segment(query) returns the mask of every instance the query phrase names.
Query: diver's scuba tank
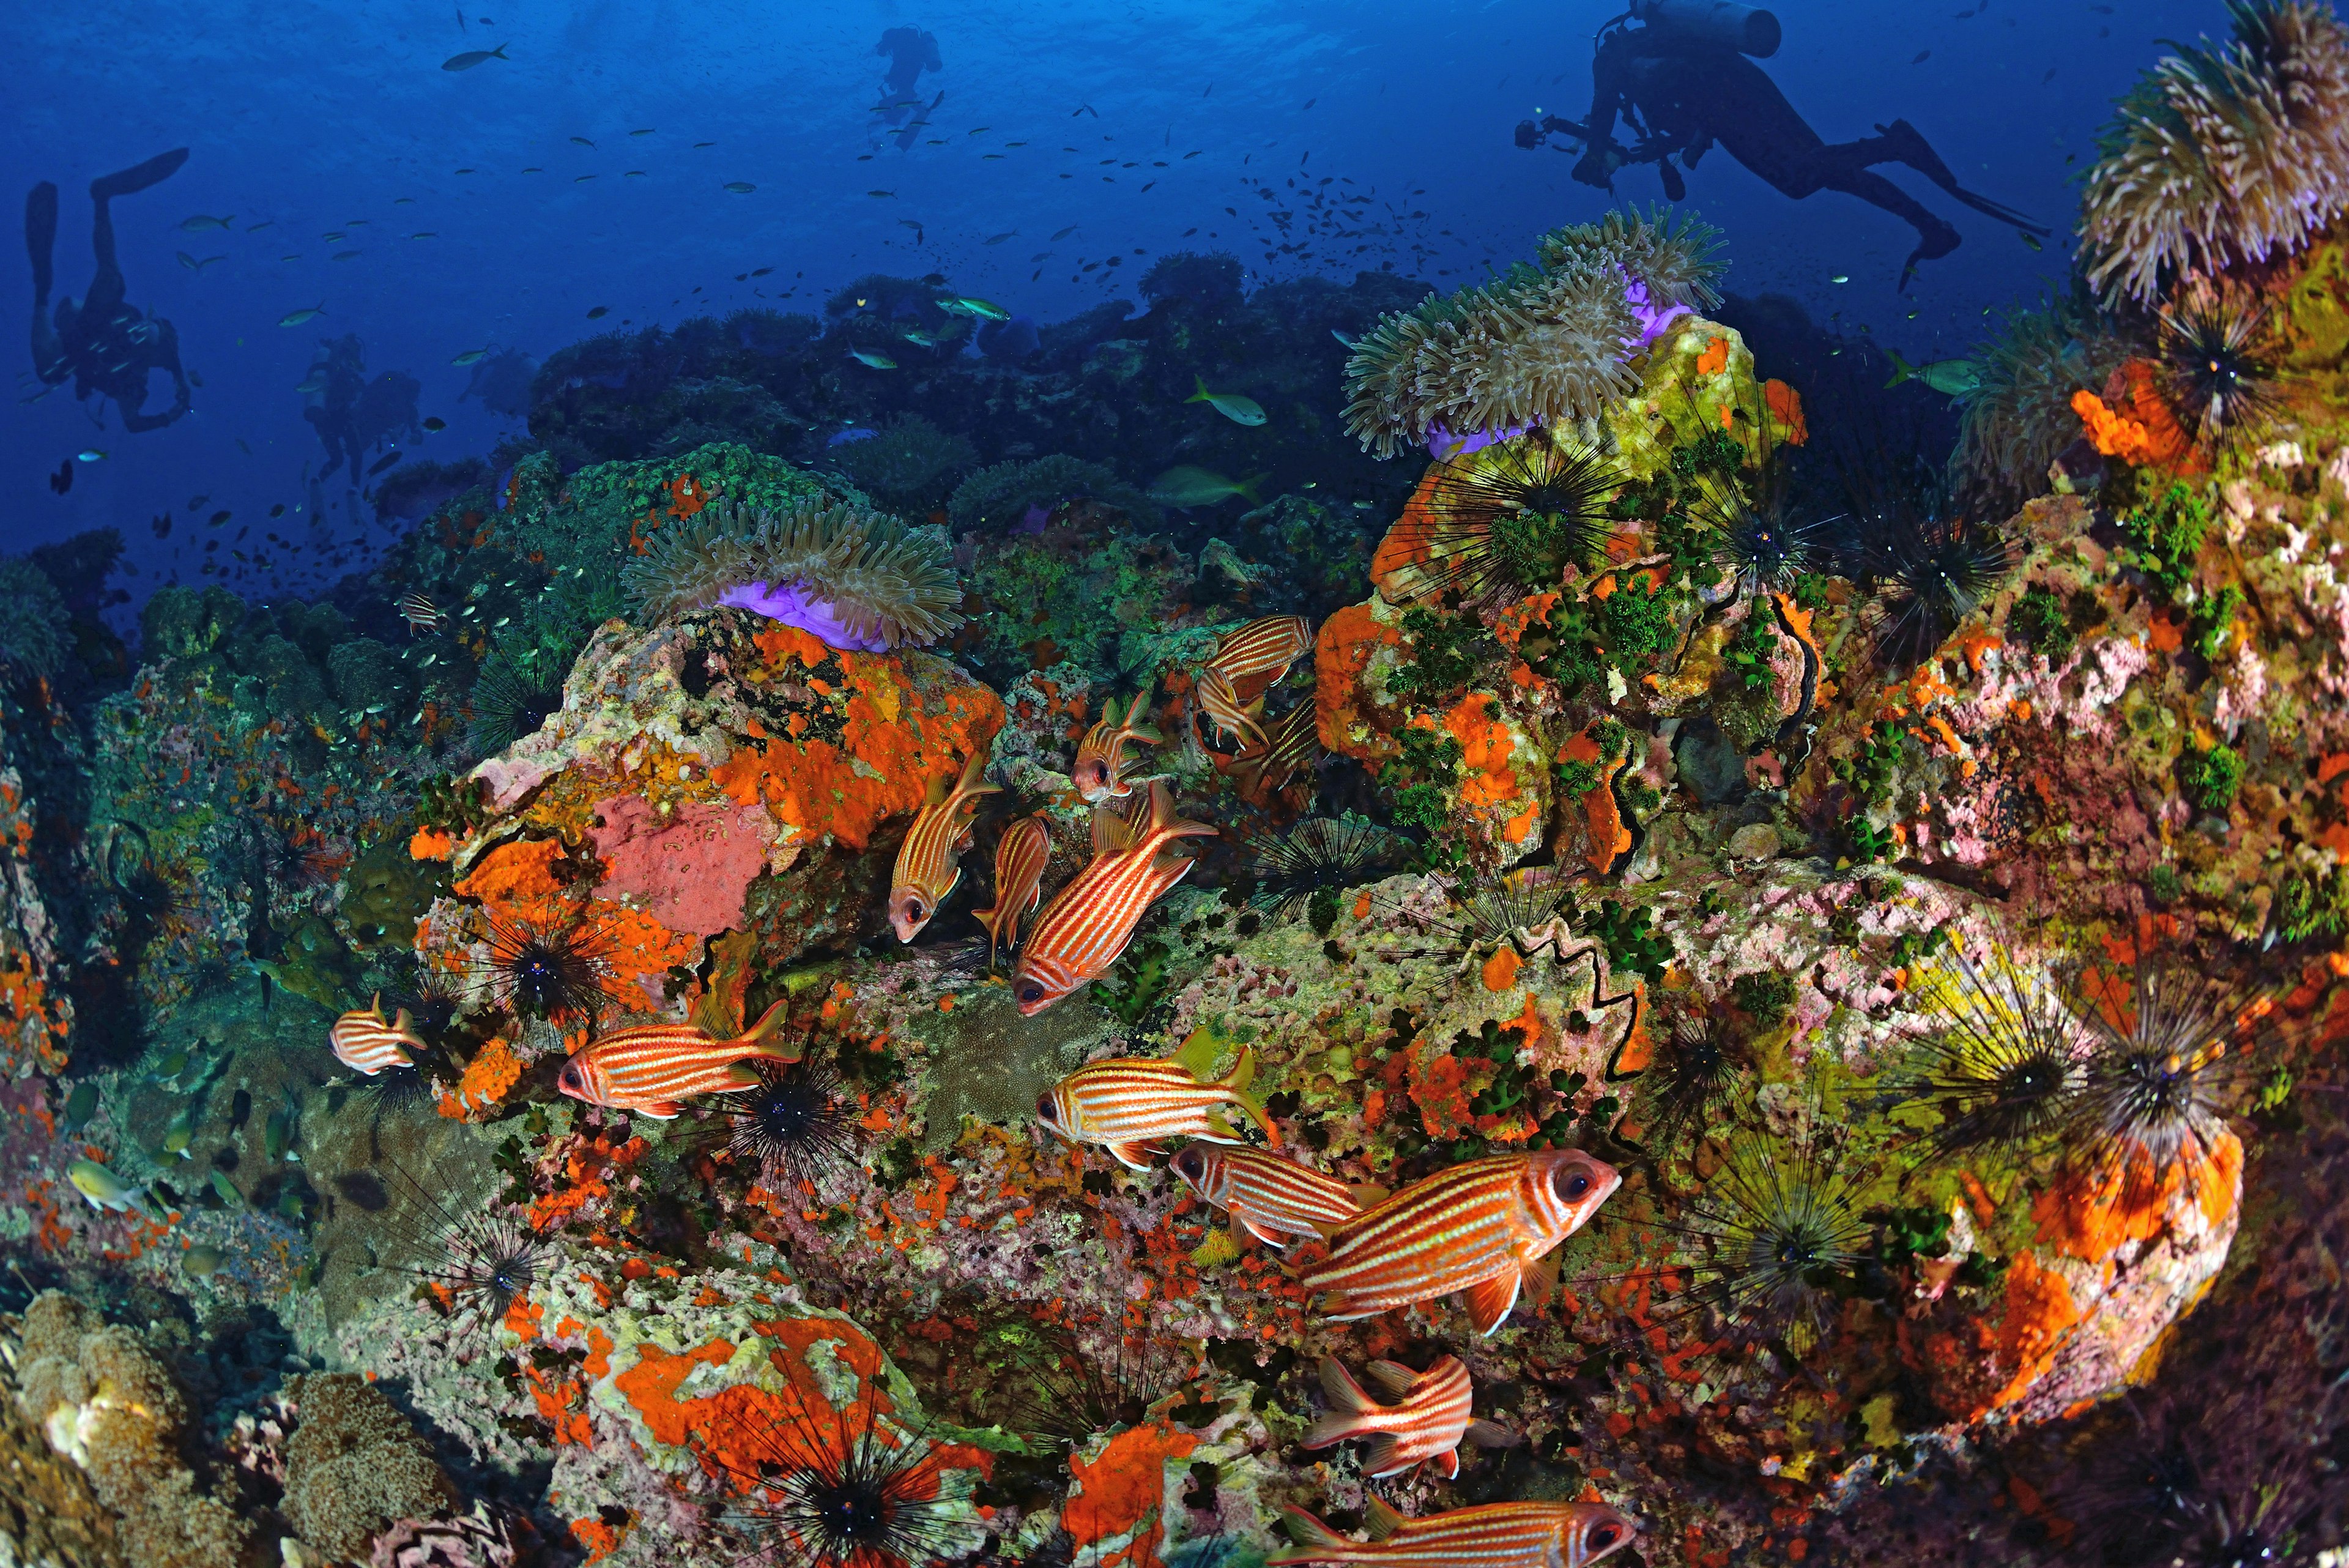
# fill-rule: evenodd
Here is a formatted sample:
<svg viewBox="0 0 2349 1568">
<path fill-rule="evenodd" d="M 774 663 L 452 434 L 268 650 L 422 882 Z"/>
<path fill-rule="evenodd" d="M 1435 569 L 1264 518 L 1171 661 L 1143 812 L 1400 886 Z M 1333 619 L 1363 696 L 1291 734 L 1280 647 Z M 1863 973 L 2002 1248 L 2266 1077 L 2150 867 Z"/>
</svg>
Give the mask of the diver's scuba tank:
<svg viewBox="0 0 2349 1568">
<path fill-rule="evenodd" d="M 1783 39 L 1780 23 L 1772 11 L 1727 0 L 1631 0 L 1630 16 L 1642 23 L 1708 43 L 1724 46 L 1757 58 L 1767 58 L 1777 51 Z"/>
</svg>

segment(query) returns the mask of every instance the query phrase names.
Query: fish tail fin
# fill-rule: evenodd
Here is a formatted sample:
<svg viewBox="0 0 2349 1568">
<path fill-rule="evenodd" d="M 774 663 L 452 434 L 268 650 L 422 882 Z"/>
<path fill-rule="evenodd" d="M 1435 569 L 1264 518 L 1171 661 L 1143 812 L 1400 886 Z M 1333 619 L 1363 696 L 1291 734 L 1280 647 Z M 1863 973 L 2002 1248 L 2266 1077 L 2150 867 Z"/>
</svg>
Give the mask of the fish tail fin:
<svg viewBox="0 0 2349 1568">
<path fill-rule="evenodd" d="M 1209 400 L 1209 395 L 1205 386 L 1204 378 L 1195 372 L 1195 390 L 1194 395 L 1185 400 L 1185 402 L 1205 401 Z"/>
<path fill-rule="evenodd" d="M 1893 377 L 1885 385 L 1888 389 L 1915 378 L 1918 373 L 1916 368 L 1905 359 L 1898 350 L 1888 350 L 1888 357 L 1895 370 Z"/>
<path fill-rule="evenodd" d="M 762 1044 L 768 1041 L 781 1026 L 784 1019 L 788 1001 L 787 997 L 776 1000 L 741 1037 L 746 1044 Z"/>
<path fill-rule="evenodd" d="M 1163 779 L 1154 779 L 1151 784 L 1147 831 L 1164 838 L 1213 836 L 1220 832 L 1218 826 L 1177 816 L 1173 795 Z"/>
<path fill-rule="evenodd" d="M 1129 735 L 1135 740 L 1150 745 L 1157 745 L 1163 743 L 1165 738 L 1163 732 L 1154 725 L 1147 723 L 1127 725 Z"/>
<path fill-rule="evenodd" d="M 1319 1378 L 1324 1395 L 1330 1406 L 1333 1420 L 1339 1417 L 1351 1417 L 1381 1408 L 1340 1361 L 1334 1357 L 1325 1357 L 1319 1366 Z M 1350 1430 L 1355 1424 L 1350 1419 L 1342 1423 Z M 1307 1447 L 1325 1446 L 1308 1440 Z"/>
<path fill-rule="evenodd" d="M 1280 1147 L 1280 1135 L 1258 1097 L 1247 1092 L 1247 1086 L 1253 1079 L 1257 1062 L 1252 1046 L 1244 1046 L 1237 1064 L 1224 1085 L 1233 1102 L 1264 1134 L 1270 1147 Z"/>
<path fill-rule="evenodd" d="M 1122 726 L 1131 732 L 1139 733 L 1138 722 L 1146 712 L 1154 692 L 1151 687 L 1147 687 L 1136 693 L 1129 704 Z"/>
<path fill-rule="evenodd" d="M 1357 1544 L 1340 1534 L 1313 1514 L 1295 1505 L 1284 1505 L 1283 1521 L 1292 1540 L 1300 1546 L 1316 1548 L 1350 1549 Z"/>
<path fill-rule="evenodd" d="M 503 59 L 511 58 L 505 53 L 506 45 L 501 43 L 492 53 L 493 57 Z"/>
<path fill-rule="evenodd" d="M 1362 1472 L 1374 1479 L 1390 1475 L 1404 1465 L 1399 1455 L 1400 1442 L 1394 1434 L 1382 1433 L 1371 1438 L 1361 1455 Z"/>
<path fill-rule="evenodd" d="M 394 1019 L 390 1026 L 396 1033 L 406 1034 L 413 1032 L 413 1021 L 409 1010 L 404 1006 L 398 1009 Z"/>
<path fill-rule="evenodd" d="M 1232 487 L 1236 493 L 1254 504 L 1261 506 L 1263 503 L 1259 491 L 1260 485 L 1269 477 L 1269 473 L 1259 473 L 1242 479 Z"/>
<path fill-rule="evenodd" d="M 1001 792 L 1001 787 L 984 781 L 983 771 L 988 759 L 986 750 L 975 750 L 966 764 L 955 786 L 956 793 L 967 797 Z"/>
<path fill-rule="evenodd" d="M 1371 1495 L 1367 1498 L 1365 1530 L 1373 1542 L 1383 1540 L 1392 1535 L 1406 1522 L 1405 1517 L 1378 1496 Z"/>
</svg>

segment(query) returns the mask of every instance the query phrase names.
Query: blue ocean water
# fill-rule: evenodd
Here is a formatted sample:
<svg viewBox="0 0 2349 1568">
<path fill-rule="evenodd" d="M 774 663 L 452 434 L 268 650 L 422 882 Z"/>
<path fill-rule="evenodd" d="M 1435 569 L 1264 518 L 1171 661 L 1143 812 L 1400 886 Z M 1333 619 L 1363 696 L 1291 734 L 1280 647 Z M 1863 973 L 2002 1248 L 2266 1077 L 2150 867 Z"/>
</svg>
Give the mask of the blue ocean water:
<svg viewBox="0 0 2349 1568">
<path fill-rule="evenodd" d="M 449 462 L 526 433 L 524 413 L 485 407 L 468 356 L 550 352 L 591 334 L 760 306 L 804 310 L 863 273 L 932 274 L 1043 323 L 1123 296 L 1150 259 L 1174 248 L 1230 248 L 1255 282 L 1386 267 L 1448 289 L 1526 254 L 1536 234 L 1603 212 L 1610 196 L 1570 179 L 1571 156 L 1511 145 L 1518 119 L 1585 112 L 1593 39 L 1615 0 L 1421 4 L 149 4 L 29 0 L 0 14 L 8 78 L 0 182 L 61 187 L 57 287 L 78 296 L 90 275 L 88 182 L 176 146 L 191 150 L 183 169 L 114 207 L 129 301 L 173 324 L 195 386 L 189 413 L 163 431 L 127 435 L 114 410 L 42 388 L 21 358 L 0 428 L 7 550 L 113 525 L 127 537 L 119 615 L 176 576 L 193 581 L 206 519 L 291 541 L 232 582 L 248 595 L 315 589 L 370 559 L 399 526 L 317 476 L 329 462 L 300 392 L 326 340 L 357 336 L 368 378 L 399 370 L 420 383 L 418 410 L 447 428 L 367 449 Z M 1829 141 L 1907 118 L 1969 186 L 2064 231 L 2095 127 L 2161 38 L 2222 28 L 2220 6 L 2189 0 L 2027 5 L 2013 0 L 1791 0 L 1769 75 Z M 1895 293 L 1911 231 L 1886 213 L 1833 192 L 1789 202 L 1716 150 L 1688 175 L 1687 206 L 1725 230 L 1733 290 L 1788 294 L 1822 321 L 1926 358 L 1961 351 L 1992 312 L 2062 279 L 2062 239 L 2039 251 L 1899 168 L 1885 171 L 1958 225 L 1965 244 Z M 1254 180 L 1288 195 L 1323 179 L 1351 182 L 1364 215 L 1343 238 L 1276 230 Z M 894 88 L 875 44 L 892 28 L 930 34 L 938 66 Z M 1631 167 L 1616 180 L 1618 201 L 1658 201 L 1656 171 Z M 8 285 L 21 321 L 30 295 L 21 263 Z M 68 492 L 46 482 L 80 452 Z M 501 51 L 464 70 L 444 65 L 470 51 Z"/>
</svg>

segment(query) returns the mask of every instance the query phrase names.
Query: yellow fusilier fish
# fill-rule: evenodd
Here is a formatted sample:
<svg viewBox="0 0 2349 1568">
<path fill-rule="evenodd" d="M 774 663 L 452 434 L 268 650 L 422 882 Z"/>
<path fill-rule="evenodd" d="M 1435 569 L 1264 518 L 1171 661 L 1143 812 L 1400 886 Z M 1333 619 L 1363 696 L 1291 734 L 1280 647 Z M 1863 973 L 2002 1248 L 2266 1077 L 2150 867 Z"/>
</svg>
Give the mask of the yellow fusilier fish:
<svg viewBox="0 0 2349 1568">
<path fill-rule="evenodd" d="M 1350 1540 L 1308 1511 L 1291 1505 L 1283 1509 L 1288 1527 L 1298 1544 L 1291 1552 L 1266 1559 L 1269 1568 L 1316 1563 L 1366 1568 L 1588 1568 L 1631 1541 L 1636 1528 L 1630 1518 L 1599 1502 L 1504 1502 L 1462 1508 L 1416 1519 L 1405 1518 L 1376 1495 L 1368 1498 L 1365 1543 Z"/>
<path fill-rule="evenodd" d="M 1235 1105 L 1278 1147 L 1279 1135 L 1259 1104 L 1245 1092 L 1257 1065 L 1252 1048 L 1245 1048 L 1229 1078 L 1203 1081 L 1197 1066 L 1214 1054 L 1214 1040 L 1202 1034 L 1174 1058 L 1113 1058 L 1090 1064 L 1067 1076 L 1037 1102 L 1038 1117 L 1045 1127 L 1071 1142 L 1099 1144 L 1130 1168 L 1146 1169 L 1155 1139 L 1198 1137 L 1226 1144 L 1241 1141 L 1217 1107 Z"/>
<path fill-rule="evenodd" d="M 371 1078 L 388 1068 L 414 1066 L 414 1060 L 408 1053 L 427 1051 L 427 1043 L 415 1032 L 409 1012 L 402 1007 L 389 1022 L 381 1014 L 379 992 L 373 999 L 368 1009 L 349 1011 L 340 1016 L 330 1029 L 330 1045 L 336 1057 L 345 1065 Z"/>
<path fill-rule="evenodd" d="M 1179 818 L 1164 782 L 1153 782 L 1146 798 L 1148 815 L 1139 827 L 1107 808 L 1097 808 L 1094 819 L 1095 857 L 1052 898 L 1036 919 L 1012 976 L 1013 997 L 1020 1013 L 1031 1016 L 1108 971 L 1126 947 L 1148 906 L 1182 880 L 1192 861 L 1168 852 L 1174 838 L 1216 834 L 1215 826 Z"/>
<path fill-rule="evenodd" d="M 1123 798 L 1132 793 L 1133 783 L 1123 776 L 1124 751 L 1132 742 L 1157 744 L 1163 738 L 1155 728 L 1139 721 L 1147 709 L 1151 693 L 1146 691 L 1135 696 L 1123 717 L 1118 718 L 1114 698 L 1105 702 L 1102 719 L 1094 724 L 1081 742 L 1070 776 L 1080 796 L 1089 804 L 1097 805 L 1112 798 Z"/>
<path fill-rule="evenodd" d="M 1235 736 L 1245 745 L 1264 746 L 1268 743 L 1259 722 L 1265 702 L 1261 696 L 1243 707 L 1228 677 L 1220 670 L 1211 665 L 1202 669 L 1197 674 L 1194 692 L 1195 706 L 1208 717 L 1219 742 L 1226 732 Z"/>
<path fill-rule="evenodd" d="M 1528 1282 L 1540 1301 L 1555 1293 L 1557 1270 L 1549 1254 L 1591 1216 L 1622 1179 L 1614 1168 L 1578 1149 L 1491 1154 L 1463 1162 L 1413 1183 L 1341 1226 L 1332 1234 L 1328 1258 L 1303 1270 L 1300 1281 L 1307 1290 L 1330 1292 L 1324 1314 L 1342 1322 L 1461 1292 L 1477 1333 L 1489 1336 L 1507 1317 Z"/>
<path fill-rule="evenodd" d="M 995 854 L 995 902 L 989 909 L 975 911 L 973 916 L 988 931 L 990 964 L 999 948 L 1015 944 L 1020 919 L 1039 903 L 1041 879 L 1048 864 L 1051 847 L 1049 835 L 1040 819 L 1031 815 L 1017 819 L 1005 829 Z"/>
<path fill-rule="evenodd" d="M 889 920 L 901 942 L 912 942 L 959 881 L 958 855 L 969 846 L 969 831 L 981 795 L 999 792 L 999 787 L 982 782 L 985 753 L 975 753 L 967 763 L 958 781 L 949 789 L 941 778 L 932 780 L 928 802 L 919 810 L 899 850 L 888 905 Z"/>
</svg>

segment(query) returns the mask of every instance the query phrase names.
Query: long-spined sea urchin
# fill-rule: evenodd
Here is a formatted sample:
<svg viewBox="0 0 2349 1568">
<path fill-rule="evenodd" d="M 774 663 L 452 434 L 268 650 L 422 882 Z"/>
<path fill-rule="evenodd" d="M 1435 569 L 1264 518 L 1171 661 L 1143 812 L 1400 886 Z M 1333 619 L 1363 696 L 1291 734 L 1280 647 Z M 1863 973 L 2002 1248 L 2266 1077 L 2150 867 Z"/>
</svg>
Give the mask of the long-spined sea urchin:
<svg viewBox="0 0 2349 1568">
<path fill-rule="evenodd" d="M 2020 964 L 2002 950 L 1980 965 L 1959 951 L 1928 993 L 1937 1004 L 1942 1026 L 1922 1045 L 1912 1064 L 1893 1075 L 1889 1088 L 1900 1103 L 1922 1106 L 1938 1115 L 1939 1124 L 1924 1136 L 1935 1150 L 1947 1155 L 1991 1145 L 2027 1150 L 2060 1135 L 2085 1085 L 2095 1037 L 2044 973 Z"/>
<path fill-rule="evenodd" d="M 1400 552 L 1406 563 L 1381 578 L 1380 591 L 1392 601 L 1418 602 L 1450 596 L 1470 604 L 1556 587 L 1568 566 L 1599 566 L 1614 526 L 1606 504 L 1628 475 L 1594 446 L 1539 425 L 1523 434 L 1454 458 L 1435 470 L 1388 535 L 1381 553 Z"/>
<path fill-rule="evenodd" d="M 646 553 L 625 568 L 626 586 L 644 614 L 657 620 L 719 603 L 736 603 L 785 618 L 840 646 L 868 649 L 931 643 L 961 625 L 961 590 L 942 531 L 907 526 L 884 514 L 839 503 L 764 513 L 738 505 L 711 506 L 655 533 Z"/>
</svg>

